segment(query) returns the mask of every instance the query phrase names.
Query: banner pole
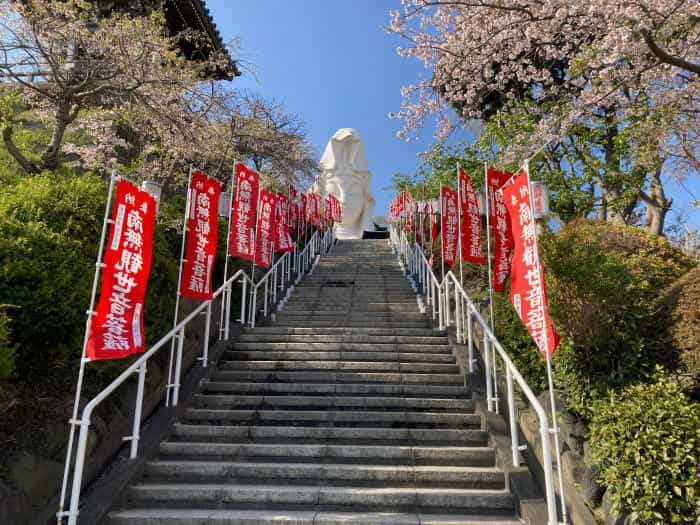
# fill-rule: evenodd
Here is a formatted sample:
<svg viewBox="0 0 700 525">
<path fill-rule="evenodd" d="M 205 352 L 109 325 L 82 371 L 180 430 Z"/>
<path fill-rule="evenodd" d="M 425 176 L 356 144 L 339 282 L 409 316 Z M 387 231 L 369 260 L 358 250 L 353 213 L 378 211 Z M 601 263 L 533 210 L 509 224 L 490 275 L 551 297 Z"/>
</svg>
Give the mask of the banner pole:
<svg viewBox="0 0 700 525">
<path fill-rule="evenodd" d="M 255 226 L 253 237 L 253 247 L 251 265 L 251 305 L 250 309 L 251 320 L 254 321 L 256 313 L 253 309 L 252 304 L 252 297 L 255 291 L 255 261 L 257 238 L 258 233 L 257 228 L 257 222 L 260 211 L 260 196 L 262 189 L 259 184 L 258 191 L 256 207 Z"/>
<path fill-rule="evenodd" d="M 463 272 L 462 231 L 462 199 L 461 176 L 460 172 L 462 167 L 458 165 L 457 173 L 458 205 L 458 231 L 459 253 L 460 284 L 464 289 L 463 276 Z"/>
<path fill-rule="evenodd" d="M 495 334 L 494 327 L 495 322 L 494 315 L 494 307 L 493 302 L 494 294 L 492 276 L 492 263 L 491 254 L 492 256 L 491 241 L 490 212 L 490 195 L 488 181 L 488 170 L 486 162 L 484 164 L 484 179 L 485 201 L 486 230 L 487 236 L 487 252 L 489 297 L 489 318 L 491 331 Z"/>
<path fill-rule="evenodd" d="M 552 417 L 552 427 L 550 430 L 554 437 L 556 466 L 557 470 L 559 485 L 562 516 L 563 523 L 567 524 L 567 512 L 564 491 L 562 471 L 561 466 L 559 442 L 559 431 L 557 419 L 556 406 L 551 359 L 551 353 L 548 329 L 545 322 L 544 336 L 548 384 Z M 530 159 L 526 159 L 524 168 L 527 183 L 529 202 L 533 217 L 531 218 L 534 224 L 534 203 L 532 193 L 529 165 Z M 534 242 L 537 255 L 537 259 L 543 279 L 542 286 L 545 287 L 544 277 L 539 252 L 539 240 L 535 234 Z M 545 301 L 543 307 L 545 315 L 545 319 L 549 318 L 548 305 Z"/>
<path fill-rule="evenodd" d="M 107 225 L 113 223 L 109 217 L 110 207 L 115 184 L 121 179 L 116 169 L 111 173 L 105 209 L 94 274 L 89 307 L 87 314 L 84 337 L 78 375 L 72 416 L 69 421 L 70 427 L 61 493 L 59 505 L 58 524 L 62 523 L 62 515 L 65 503 L 70 463 L 75 436 L 75 428 L 78 423 L 78 413 L 86 362 L 90 362 L 86 355 L 87 346 L 92 316 L 93 317 L 98 284 L 101 270 L 105 266 L 102 262 L 107 231 Z"/>
<path fill-rule="evenodd" d="M 179 314 L 180 298 L 181 297 L 180 290 L 182 278 L 182 271 L 187 233 L 187 221 L 190 215 L 191 199 L 191 181 L 193 170 L 192 164 L 190 164 L 188 173 L 187 194 L 185 212 L 183 223 L 183 230 L 179 266 L 175 307 L 174 309 L 173 328 L 177 326 Z M 171 345 L 169 358 L 168 375 L 168 379 L 166 389 L 166 396 L 165 407 L 170 406 L 171 396 L 173 370 L 173 366 L 175 347 L 175 335 L 171 340 Z"/>
<path fill-rule="evenodd" d="M 224 270 L 224 277 L 223 282 L 226 283 L 228 276 L 228 270 L 230 242 L 231 226 L 232 208 L 235 200 L 234 191 L 234 184 L 236 172 L 236 167 L 237 163 L 234 158 L 230 184 L 230 199 L 228 209 L 228 222 L 227 229 L 226 246 Z M 219 334 L 219 339 L 222 339 L 225 332 L 224 323 L 224 306 L 230 302 L 230 298 L 224 296 L 231 291 L 225 291 L 222 297 L 220 311 Z"/>
</svg>

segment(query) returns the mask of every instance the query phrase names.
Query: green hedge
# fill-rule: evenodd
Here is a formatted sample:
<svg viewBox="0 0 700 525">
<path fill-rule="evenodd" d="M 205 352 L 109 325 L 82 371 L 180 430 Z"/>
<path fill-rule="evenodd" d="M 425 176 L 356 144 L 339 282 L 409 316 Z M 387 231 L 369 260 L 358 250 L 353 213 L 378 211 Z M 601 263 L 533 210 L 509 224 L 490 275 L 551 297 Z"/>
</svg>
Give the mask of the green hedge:
<svg viewBox="0 0 700 525">
<path fill-rule="evenodd" d="M 593 401 L 606 396 L 609 389 L 617 389 L 649 377 L 661 358 L 649 337 L 662 337 L 659 331 L 650 333 L 647 327 L 654 324 L 654 302 L 664 288 L 692 268 L 693 262 L 663 238 L 650 235 L 634 227 L 621 227 L 599 222 L 580 220 L 568 224 L 562 231 L 544 234 L 540 243 L 547 281 L 550 307 L 557 331 L 564 337 L 553 359 L 555 383 L 565 397 L 569 409 L 584 419 L 591 418 Z M 533 387 L 544 389 L 544 363 L 509 302 L 505 292 L 495 300 L 497 334 L 519 368 Z"/>
<path fill-rule="evenodd" d="M 619 394 L 611 393 L 607 399 L 596 404 L 591 425 L 591 443 L 593 455 L 601 469 L 601 481 L 609 489 L 614 512 L 628 511 L 635 523 L 653 525 L 680 524 L 695 524 L 700 522 L 700 404 L 689 401 L 678 385 L 664 377 L 652 384 L 640 384 L 627 387 Z"/>
<path fill-rule="evenodd" d="M 75 382 L 75 372 L 83 340 L 85 321 L 106 200 L 106 182 L 96 175 L 86 174 L 57 173 L 21 178 L 0 194 L 0 304 L 14 305 L 6 311 L 10 321 L 10 345 L 15 349 L 13 381 L 28 384 L 36 382 L 46 387 L 53 385 L 62 390 Z M 153 262 L 144 312 L 147 341 L 152 342 L 168 331 L 171 326 L 177 279 L 177 254 L 179 250 L 179 236 L 169 227 L 158 224 L 154 240 Z M 124 362 L 94 364 L 94 382 L 100 383 L 124 367 Z"/>
</svg>

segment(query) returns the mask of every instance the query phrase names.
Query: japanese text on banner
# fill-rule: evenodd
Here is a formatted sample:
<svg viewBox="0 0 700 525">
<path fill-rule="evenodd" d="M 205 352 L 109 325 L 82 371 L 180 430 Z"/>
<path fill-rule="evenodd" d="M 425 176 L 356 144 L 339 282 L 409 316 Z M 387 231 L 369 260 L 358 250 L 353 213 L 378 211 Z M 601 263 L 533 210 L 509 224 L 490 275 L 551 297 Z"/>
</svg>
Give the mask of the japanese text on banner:
<svg viewBox="0 0 700 525">
<path fill-rule="evenodd" d="M 229 244 L 229 255 L 253 261 L 254 245 L 254 227 L 257 210 L 259 187 L 259 174 L 240 163 L 236 165 L 235 172 L 236 193 L 232 205 L 231 222 Z"/>
<path fill-rule="evenodd" d="M 450 266 L 456 262 L 457 252 L 458 226 L 458 200 L 456 192 L 447 187 L 443 186 L 441 189 L 441 196 L 442 218 L 441 225 L 442 233 L 442 257 L 445 265 Z"/>
<path fill-rule="evenodd" d="M 481 219 L 477 194 L 473 187 L 470 178 L 461 167 L 459 170 L 459 177 L 462 220 L 461 231 L 462 257 L 464 261 L 479 264 L 485 264 L 486 260 L 481 251 Z"/>
<path fill-rule="evenodd" d="M 112 212 L 109 238 L 104 252 L 101 293 L 95 313 L 90 322 L 86 356 L 92 360 L 100 360 L 121 358 L 145 351 L 145 337 L 143 323 L 143 307 L 151 265 L 152 249 L 156 212 L 156 203 L 152 196 L 126 181 L 122 180 L 116 183 L 116 194 Z"/>
<path fill-rule="evenodd" d="M 559 335 L 554 332 L 547 305 L 546 283 L 537 248 L 536 225 L 531 204 L 527 174 L 523 172 L 514 178 L 513 183 L 502 190 L 503 199 L 509 215 L 514 239 L 514 248 L 511 275 L 511 285 L 510 296 L 513 306 L 543 355 L 552 355 L 556 349 L 560 339 Z"/>
<path fill-rule="evenodd" d="M 257 222 L 255 240 L 255 264 L 263 268 L 267 268 L 271 267 L 274 250 L 274 237 L 276 218 L 276 199 L 274 194 L 266 190 L 260 191 L 260 211 Z"/>
<path fill-rule="evenodd" d="M 219 182 L 206 176 L 199 171 L 195 171 L 192 175 L 188 198 L 189 206 L 189 215 L 186 220 L 187 227 L 186 238 L 185 258 L 183 262 L 180 289 L 181 295 L 199 300 L 209 300 L 213 298 L 212 278 L 218 238 L 218 220 L 217 213 L 221 187 Z"/>
</svg>

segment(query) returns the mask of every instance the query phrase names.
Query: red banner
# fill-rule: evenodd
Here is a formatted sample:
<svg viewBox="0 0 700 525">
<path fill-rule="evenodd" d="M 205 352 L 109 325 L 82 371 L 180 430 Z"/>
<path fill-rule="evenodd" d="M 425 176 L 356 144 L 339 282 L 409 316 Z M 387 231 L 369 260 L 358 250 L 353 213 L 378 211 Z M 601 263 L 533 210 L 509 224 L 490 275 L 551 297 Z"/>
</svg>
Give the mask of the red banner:
<svg viewBox="0 0 700 525">
<path fill-rule="evenodd" d="M 463 169 L 459 167 L 460 203 L 462 216 L 461 231 L 461 244 L 462 260 L 477 264 L 485 264 L 486 262 L 481 250 L 481 220 L 477 193 L 474 189 L 469 177 Z"/>
<path fill-rule="evenodd" d="M 429 204 L 430 216 L 430 235 L 431 245 L 436 240 L 438 232 L 437 216 L 437 212 L 433 208 L 431 203 Z"/>
<path fill-rule="evenodd" d="M 260 211 L 257 222 L 255 240 L 255 264 L 260 267 L 267 268 L 271 267 L 274 250 L 274 239 L 276 216 L 276 199 L 274 194 L 266 190 L 260 191 Z"/>
<path fill-rule="evenodd" d="M 333 220 L 333 206 L 332 197 L 329 193 L 324 200 L 324 211 L 323 213 L 324 225 L 330 225 Z"/>
<path fill-rule="evenodd" d="M 442 218 L 441 224 L 442 242 L 442 259 L 447 266 L 452 266 L 457 260 L 458 217 L 458 209 L 457 211 L 458 202 L 457 193 L 448 187 L 442 186 L 441 191 L 441 196 Z"/>
<path fill-rule="evenodd" d="M 514 241 L 514 250 L 512 264 L 510 298 L 519 316 L 534 340 L 543 356 L 553 355 L 561 338 L 554 331 L 549 313 L 544 274 L 539 258 L 536 234 L 536 226 L 532 208 L 527 173 L 521 172 L 502 192 L 512 227 Z"/>
<path fill-rule="evenodd" d="M 289 201 L 286 195 L 278 193 L 276 198 L 277 204 L 276 234 L 275 239 L 275 251 L 282 252 L 288 252 L 293 251 L 293 246 L 291 237 L 289 231 L 289 226 L 287 222 L 289 207 Z"/>
<path fill-rule="evenodd" d="M 321 218 L 320 213 L 321 199 L 320 195 L 314 193 L 310 193 L 307 200 L 308 214 L 308 220 L 309 224 L 317 227 L 321 227 Z"/>
<path fill-rule="evenodd" d="M 182 274 L 180 284 L 180 295 L 202 300 L 211 300 L 213 296 L 212 281 L 212 276 L 218 241 L 218 203 L 222 185 L 216 180 L 208 177 L 196 170 L 192 175 L 188 198 L 188 215 L 187 220 L 185 257 L 182 263 Z"/>
<path fill-rule="evenodd" d="M 300 198 L 299 215 L 298 226 L 299 224 L 299 231 L 298 229 L 300 235 L 304 233 L 306 229 L 307 221 L 307 195 L 302 193 L 299 197 Z"/>
<path fill-rule="evenodd" d="M 101 360 L 122 358 L 145 350 L 145 336 L 143 322 L 143 307 L 151 265 L 153 238 L 156 214 L 156 201 L 151 195 L 126 181 L 122 180 L 116 183 L 116 194 L 112 211 L 109 238 L 104 250 L 101 292 L 95 313 L 91 320 L 87 345 L 87 357 L 92 360 Z"/>
<path fill-rule="evenodd" d="M 299 209 L 298 192 L 294 186 L 290 185 L 288 190 L 289 198 L 289 218 L 288 229 L 291 235 L 297 236 L 300 229 L 299 222 Z"/>
<path fill-rule="evenodd" d="M 232 204 L 231 223 L 229 243 L 229 255 L 252 261 L 254 248 L 254 227 L 257 210 L 259 187 L 259 174 L 240 163 L 236 165 L 236 193 Z"/>
<path fill-rule="evenodd" d="M 487 169 L 487 183 L 489 204 L 489 221 L 494 234 L 494 244 L 493 289 L 497 292 L 503 292 L 506 280 L 510 273 L 510 268 L 513 246 L 513 238 L 509 218 L 503 200 L 502 193 L 495 191 L 500 188 L 511 178 L 512 174 L 489 169 Z"/>
</svg>

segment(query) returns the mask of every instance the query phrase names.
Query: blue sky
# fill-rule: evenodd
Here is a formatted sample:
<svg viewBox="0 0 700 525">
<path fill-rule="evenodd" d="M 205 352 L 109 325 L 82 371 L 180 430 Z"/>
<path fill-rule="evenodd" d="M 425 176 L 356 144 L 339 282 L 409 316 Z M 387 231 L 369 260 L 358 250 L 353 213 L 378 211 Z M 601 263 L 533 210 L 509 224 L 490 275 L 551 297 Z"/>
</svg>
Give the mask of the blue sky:
<svg viewBox="0 0 700 525">
<path fill-rule="evenodd" d="M 288 111 L 299 114 L 306 122 L 310 140 L 321 154 L 328 139 L 338 128 L 351 127 L 358 129 L 363 137 L 372 176 L 372 190 L 377 203 L 375 214 L 386 214 L 392 194 L 387 188 L 394 172 L 414 173 L 420 163 L 417 155 L 429 146 L 433 130 L 423 130 L 421 140 L 408 143 L 395 137 L 402 122 L 388 119 L 387 114 L 399 110 L 401 101 L 400 87 L 412 83 L 426 73 L 419 61 L 399 57 L 395 51 L 401 41 L 383 31 L 389 20 L 388 11 L 399 7 L 399 0 L 207 0 L 207 4 L 224 40 L 238 36 L 241 41 L 241 58 L 255 67 L 255 75 L 248 72 L 234 81 L 236 87 L 253 91 L 282 102 Z M 666 190 L 675 200 L 667 225 L 677 213 L 683 210 L 696 226 L 700 226 L 700 209 L 690 207 L 691 194 L 700 199 L 700 176 L 684 182 L 686 189 L 669 180 Z M 463 133 L 455 139 L 467 138 Z"/>
</svg>

